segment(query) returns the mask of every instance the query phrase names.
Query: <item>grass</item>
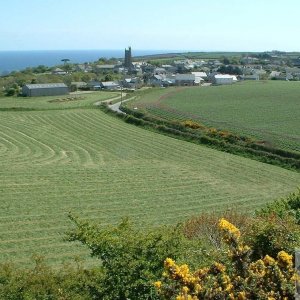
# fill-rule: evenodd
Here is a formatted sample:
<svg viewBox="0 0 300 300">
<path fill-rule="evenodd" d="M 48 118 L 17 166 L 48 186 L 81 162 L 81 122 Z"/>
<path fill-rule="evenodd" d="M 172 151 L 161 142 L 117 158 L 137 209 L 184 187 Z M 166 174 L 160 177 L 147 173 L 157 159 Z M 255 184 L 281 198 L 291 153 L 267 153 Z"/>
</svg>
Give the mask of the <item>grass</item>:
<svg viewBox="0 0 300 300">
<path fill-rule="evenodd" d="M 259 81 L 261 82 L 246 82 L 228 86 L 162 89 L 146 95 L 142 97 L 130 105 L 146 110 L 150 114 L 171 120 L 183 120 L 192 119 L 206 125 L 248 136 L 261 140 L 272 146 L 288 150 L 296 151 L 300 152 L 300 121 L 299 98 L 300 86 L 299 82 Z"/>
<path fill-rule="evenodd" d="M 20 107 L 40 108 L 38 111 L 0 111 L 0 262 L 11 260 L 22 266 L 29 265 L 32 254 L 43 254 L 49 263 L 56 264 L 70 261 L 74 256 L 87 257 L 88 252 L 81 246 L 64 242 L 64 233 L 71 225 L 67 217 L 69 210 L 84 218 L 97 220 L 105 224 L 118 222 L 123 216 L 130 216 L 143 226 L 151 226 L 161 224 L 173 224 L 188 217 L 204 211 L 235 207 L 243 210 L 250 211 L 267 202 L 294 191 L 300 182 L 300 174 L 276 167 L 171 138 L 141 129 L 105 114 L 90 103 L 100 98 L 98 94 L 69 107 L 62 103 L 48 102 L 49 98 L 33 99 L 0 99 L 0 108 L 10 101 L 14 107 L 17 100 Z"/>
<path fill-rule="evenodd" d="M 22 109 L 27 110 L 47 110 L 58 109 L 81 108 L 85 108 L 89 107 L 94 103 L 98 101 L 102 101 L 119 96 L 119 93 L 106 92 L 100 91 L 102 92 L 91 92 L 79 94 L 73 94 L 60 96 L 34 97 L 4 97 L 0 98 L 0 110 L 4 111 L 6 109 L 14 109 L 18 110 Z"/>
</svg>

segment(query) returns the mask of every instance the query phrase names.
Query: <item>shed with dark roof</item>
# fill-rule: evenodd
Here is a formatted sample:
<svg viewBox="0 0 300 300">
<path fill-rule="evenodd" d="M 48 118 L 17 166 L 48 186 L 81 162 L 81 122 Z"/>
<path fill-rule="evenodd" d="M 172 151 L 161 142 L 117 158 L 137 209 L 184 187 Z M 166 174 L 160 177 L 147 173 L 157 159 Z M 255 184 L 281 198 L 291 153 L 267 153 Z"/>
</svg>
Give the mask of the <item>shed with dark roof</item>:
<svg viewBox="0 0 300 300">
<path fill-rule="evenodd" d="M 28 84 L 23 86 L 22 89 L 22 94 L 25 96 L 31 97 L 44 96 L 49 96 L 64 95 L 69 94 L 69 90 L 67 86 L 63 83 L 51 83 L 47 84 Z"/>
</svg>

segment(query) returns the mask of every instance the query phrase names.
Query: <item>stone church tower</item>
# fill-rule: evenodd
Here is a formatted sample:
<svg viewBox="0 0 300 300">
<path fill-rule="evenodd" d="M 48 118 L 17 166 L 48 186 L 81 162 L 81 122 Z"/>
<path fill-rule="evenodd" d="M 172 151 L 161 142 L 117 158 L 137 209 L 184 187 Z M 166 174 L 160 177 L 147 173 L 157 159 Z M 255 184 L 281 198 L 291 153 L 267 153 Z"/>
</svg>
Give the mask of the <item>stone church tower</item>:
<svg viewBox="0 0 300 300">
<path fill-rule="evenodd" d="M 129 70 L 133 69 L 132 68 L 132 60 L 131 47 L 128 47 L 128 51 L 126 48 L 125 51 L 125 56 L 124 67 L 128 69 Z"/>
</svg>

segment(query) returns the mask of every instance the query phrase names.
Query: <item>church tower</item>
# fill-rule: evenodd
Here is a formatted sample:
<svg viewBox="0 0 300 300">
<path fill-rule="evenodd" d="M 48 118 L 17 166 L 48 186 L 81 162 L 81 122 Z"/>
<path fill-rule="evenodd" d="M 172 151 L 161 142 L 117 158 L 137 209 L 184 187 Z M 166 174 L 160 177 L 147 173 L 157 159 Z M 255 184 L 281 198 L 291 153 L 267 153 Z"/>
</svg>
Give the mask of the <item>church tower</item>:
<svg viewBox="0 0 300 300">
<path fill-rule="evenodd" d="M 131 47 L 128 47 L 128 51 L 126 48 L 125 51 L 125 56 L 124 67 L 128 69 L 129 70 L 133 69 L 132 68 L 132 60 Z"/>
</svg>

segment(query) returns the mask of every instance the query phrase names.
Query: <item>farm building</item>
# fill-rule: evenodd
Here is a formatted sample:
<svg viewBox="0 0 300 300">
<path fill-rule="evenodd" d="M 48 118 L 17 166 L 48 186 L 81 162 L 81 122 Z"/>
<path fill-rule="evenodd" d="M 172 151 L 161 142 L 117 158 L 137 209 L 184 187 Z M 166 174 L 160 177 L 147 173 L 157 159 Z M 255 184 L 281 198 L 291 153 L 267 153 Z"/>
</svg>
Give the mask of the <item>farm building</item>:
<svg viewBox="0 0 300 300">
<path fill-rule="evenodd" d="M 175 79 L 175 84 L 179 86 L 192 86 L 196 84 L 196 83 L 199 84 L 200 82 L 201 81 L 197 82 L 199 81 L 196 82 L 196 78 L 195 74 L 176 74 Z"/>
<path fill-rule="evenodd" d="M 120 84 L 116 82 L 110 81 L 106 81 L 108 82 L 101 82 L 100 85 L 102 89 L 111 90 L 116 90 L 120 89 Z"/>
<path fill-rule="evenodd" d="M 25 96 L 31 97 L 40 96 L 50 96 L 61 95 L 65 95 L 69 93 L 69 90 L 67 86 L 63 83 L 52 83 L 50 84 L 28 84 L 23 86 L 22 89 L 22 94 Z"/>
<path fill-rule="evenodd" d="M 216 74 L 218 75 L 214 75 L 213 79 L 213 83 L 216 84 L 222 85 L 227 84 L 231 84 L 235 82 L 237 82 L 237 80 L 236 76 L 232 75 Z"/>
<path fill-rule="evenodd" d="M 206 80 L 208 76 L 207 75 L 205 72 L 191 72 L 191 74 L 194 74 L 196 78 L 199 77 L 203 79 L 204 80 Z"/>
</svg>

